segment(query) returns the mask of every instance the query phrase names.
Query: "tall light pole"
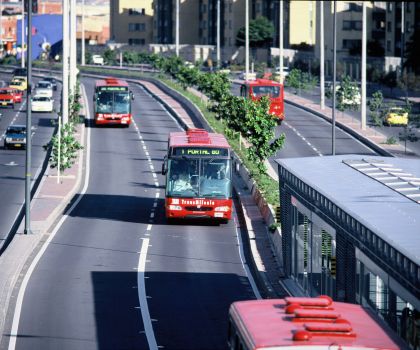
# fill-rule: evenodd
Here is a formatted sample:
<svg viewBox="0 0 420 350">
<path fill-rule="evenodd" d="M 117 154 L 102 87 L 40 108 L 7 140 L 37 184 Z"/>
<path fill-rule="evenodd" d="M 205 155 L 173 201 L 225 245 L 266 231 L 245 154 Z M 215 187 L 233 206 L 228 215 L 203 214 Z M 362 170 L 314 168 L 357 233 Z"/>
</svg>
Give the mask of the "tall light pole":
<svg viewBox="0 0 420 350">
<path fill-rule="evenodd" d="M 77 44 L 76 37 L 76 30 L 77 26 L 76 21 L 76 0 L 70 0 L 70 61 L 69 70 L 70 68 L 69 77 L 69 87 L 72 94 L 74 95 L 76 88 L 76 79 L 77 53 L 76 42 Z"/>
<path fill-rule="evenodd" d="M 30 211 L 31 199 L 30 195 L 31 189 L 31 143 L 32 135 L 31 131 L 32 127 L 31 122 L 31 107 L 32 85 L 32 14 L 32 0 L 28 0 L 28 33 L 27 48 L 28 46 L 27 55 L 27 93 L 26 97 L 27 101 L 26 122 L 26 143 L 25 166 L 25 223 L 24 234 L 31 234 L 30 219 Z"/>
<path fill-rule="evenodd" d="M 335 155 L 335 126 L 336 98 L 336 0 L 334 0 L 333 4 L 334 8 L 333 19 L 333 96 L 332 117 L 332 155 Z"/>
<path fill-rule="evenodd" d="M 320 29 L 320 95 L 321 99 L 320 102 L 320 106 L 322 110 L 325 109 L 325 70 L 324 72 L 325 63 L 324 52 L 325 54 L 324 33 L 324 5 L 323 1 L 320 1 L 320 25 L 319 23 Z"/>
<path fill-rule="evenodd" d="M 85 13 L 84 8 L 85 4 L 85 0 L 82 0 L 81 15 L 81 65 L 84 66 L 85 66 Z"/>
<path fill-rule="evenodd" d="M 220 52 L 220 15 L 220 0 L 217 0 L 217 66 L 219 69 L 220 65 L 220 61 L 221 57 Z"/>
<path fill-rule="evenodd" d="M 63 24 L 63 29 L 62 52 L 62 63 L 63 67 L 62 78 L 63 81 L 62 86 L 62 101 L 61 105 L 62 119 L 63 125 L 68 122 L 68 101 L 69 79 L 69 0 L 63 0 L 63 14 L 62 18 Z"/>
<path fill-rule="evenodd" d="M 178 58 L 179 54 L 179 17 L 179 0 L 176 0 L 176 22 L 175 39 L 175 47 L 176 55 Z"/>
<path fill-rule="evenodd" d="M 400 63 L 401 69 L 401 79 L 403 76 L 403 66 L 404 50 L 405 32 L 405 15 L 404 6 L 405 2 L 403 0 L 401 3 L 401 51 L 400 49 L 401 57 L 401 65 Z"/>
<path fill-rule="evenodd" d="M 2 30 L 3 32 L 2 21 L 3 21 L 2 18 L 3 18 L 2 15 L 2 0 L 0 0 L 0 42 L 2 54 L 3 54 L 4 48 L 3 41 Z"/>
<path fill-rule="evenodd" d="M 284 31 L 283 6 L 283 0 L 279 0 L 279 8 L 280 6 L 279 13 L 279 58 L 280 76 L 280 80 L 282 84 L 283 82 L 283 77 L 284 79 L 283 72 L 284 61 L 283 54 L 283 48 L 284 44 L 283 39 L 284 35 Z"/>
<path fill-rule="evenodd" d="M 249 70 L 249 4 L 249 0 L 245 0 L 245 80 L 248 80 Z"/>
<path fill-rule="evenodd" d="M 361 74 L 361 93 L 362 91 L 361 98 L 361 126 L 362 130 L 366 130 L 366 71 L 367 49 L 367 30 L 366 25 L 367 27 L 366 16 L 366 3 L 364 0 L 362 3 L 362 51 Z"/>
<path fill-rule="evenodd" d="M 24 48 L 25 44 L 25 27 L 26 29 L 25 22 L 25 17 L 24 4 L 24 0 L 22 0 L 22 4 L 21 9 L 22 13 L 21 22 L 21 67 L 24 68 L 25 66 L 25 52 Z"/>
</svg>

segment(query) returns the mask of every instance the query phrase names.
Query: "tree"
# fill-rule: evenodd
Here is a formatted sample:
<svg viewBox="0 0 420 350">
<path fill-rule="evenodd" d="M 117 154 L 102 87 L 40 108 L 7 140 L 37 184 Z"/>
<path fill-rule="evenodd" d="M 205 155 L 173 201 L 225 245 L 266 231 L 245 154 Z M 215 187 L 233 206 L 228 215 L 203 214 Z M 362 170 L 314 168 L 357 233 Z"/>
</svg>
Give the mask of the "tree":
<svg viewBox="0 0 420 350">
<path fill-rule="evenodd" d="M 340 111 L 351 110 L 357 110 L 359 107 L 361 101 L 360 100 L 361 96 L 360 95 L 359 89 L 356 82 L 351 79 L 351 77 L 346 75 L 342 79 L 337 89 L 336 93 L 337 103 L 338 103 L 337 107 Z"/>
<path fill-rule="evenodd" d="M 256 19 L 249 22 L 249 46 L 255 48 L 260 47 L 264 47 L 271 44 L 273 37 L 274 31 L 274 27 L 271 21 L 266 18 L 261 16 Z M 239 29 L 236 39 L 236 46 L 245 46 L 245 26 Z"/>
<path fill-rule="evenodd" d="M 370 112 L 370 117 L 374 124 L 374 125 L 379 127 L 382 126 L 383 122 L 383 114 L 381 113 L 384 100 L 383 95 L 381 91 L 376 91 L 376 92 L 372 94 L 372 98 L 368 101 L 368 106 L 371 113 Z"/>
<path fill-rule="evenodd" d="M 420 66 L 418 63 L 418 59 L 420 56 L 420 28 L 417 28 L 414 32 L 410 39 L 410 41 L 406 44 L 405 57 L 404 67 L 410 68 L 414 71 L 416 75 L 420 74 Z"/>
</svg>

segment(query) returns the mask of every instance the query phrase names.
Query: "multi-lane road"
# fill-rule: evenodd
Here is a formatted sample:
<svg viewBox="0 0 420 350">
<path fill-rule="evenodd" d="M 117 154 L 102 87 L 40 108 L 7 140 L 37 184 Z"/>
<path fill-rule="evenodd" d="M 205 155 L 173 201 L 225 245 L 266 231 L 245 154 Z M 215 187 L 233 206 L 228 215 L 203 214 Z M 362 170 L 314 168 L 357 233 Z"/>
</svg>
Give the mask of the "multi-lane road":
<svg viewBox="0 0 420 350">
<path fill-rule="evenodd" d="M 12 124 L 16 124 L 26 125 L 26 95 L 24 95 L 23 102 L 15 105 L 14 109 L 6 108 L 1 108 L 0 112 L 3 116 L 0 122 L 0 241 L 2 246 L 9 234 L 16 219 L 17 215 L 24 203 L 25 195 L 24 191 L 25 171 L 25 151 L 22 149 L 3 149 L 5 129 Z M 31 168 L 32 178 L 36 179 L 40 172 L 44 161 L 46 157 L 46 152 L 43 147 L 50 140 L 54 130 L 54 126 L 51 120 L 57 117 L 57 113 L 32 113 L 32 157 Z M 11 78 L 11 74 L 0 74 L 0 82 L 1 86 L 7 85 Z M 59 101 L 59 94 L 55 92 L 55 101 Z M 55 102 L 55 108 L 59 108 L 59 104 Z"/>
<path fill-rule="evenodd" d="M 86 177 L 81 197 L 65 221 L 55 229 L 46 248 L 29 270 L 31 274 L 19 292 L 24 296 L 12 316 L 14 327 L 9 333 L 17 335 L 10 344 L 9 349 L 192 349 L 226 349 L 228 307 L 232 301 L 256 298 L 257 292 L 244 262 L 241 239 L 236 218 L 226 225 L 213 225 L 201 222 L 167 225 L 164 218 L 164 178 L 159 172 L 166 151 L 168 132 L 180 130 L 179 125 L 156 100 L 138 85 L 132 83 L 134 124 L 129 128 L 97 128 L 88 123 L 85 149 L 87 154 Z M 311 156 L 329 153 L 331 126 L 306 112 L 286 105 L 286 120 L 276 132 L 286 132 L 286 147 L 277 153 L 277 157 Z M 337 153 L 372 153 L 357 141 L 337 131 Z M 42 146 L 50 136 L 36 129 L 34 137 L 34 145 L 40 145 L 40 164 L 42 161 Z M 82 79 L 88 95 L 90 115 L 92 110 L 93 79 Z M 9 191 L 7 182 L 2 181 L 0 191 Z M 20 176 L 19 187 L 23 197 L 23 175 Z M 12 206 L 15 200 L 11 198 L 4 206 Z M 0 212 L 0 220 L 6 220 L 4 212 Z M 1 156 L 13 152 L 1 150 Z M 37 140 L 37 133 L 46 138 Z"/>
</svg>

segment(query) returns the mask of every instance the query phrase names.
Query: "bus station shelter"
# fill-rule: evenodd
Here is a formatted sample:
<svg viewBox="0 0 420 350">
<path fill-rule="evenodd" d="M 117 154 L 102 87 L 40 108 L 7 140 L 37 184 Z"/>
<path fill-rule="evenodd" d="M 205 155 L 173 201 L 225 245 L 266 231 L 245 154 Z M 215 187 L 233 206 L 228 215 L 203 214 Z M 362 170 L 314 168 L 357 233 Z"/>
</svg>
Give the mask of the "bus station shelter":
<svg viewBox="0 0 420 350">
<path fill-rule="evenodd" d="M 278 159 L 283 259 L 285 274 L 296 283 L 303 293 L 309 296 L 324 294 L 331 296 L 334 300 L 356 303 L 371 307 L 402 337 L 411 345 L 420 342 L 420 160 L 414 159 L 369 156 L 363 155 L 340 155 L 336 156 Z"/>
</svg>

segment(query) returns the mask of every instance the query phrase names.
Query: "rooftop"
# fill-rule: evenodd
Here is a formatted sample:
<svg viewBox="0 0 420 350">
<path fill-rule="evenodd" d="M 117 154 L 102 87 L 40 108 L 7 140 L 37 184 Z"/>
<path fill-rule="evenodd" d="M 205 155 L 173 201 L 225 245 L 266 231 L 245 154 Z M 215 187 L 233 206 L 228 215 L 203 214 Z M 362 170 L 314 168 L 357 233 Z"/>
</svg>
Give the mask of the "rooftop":
<svg viewBox="0 0 420 350">
<path fill-rule="evenodd" d="M 296 176 L 308 185 L 333 202 L 340 208 L 370 230 L 414 262 L 420 265 L 420 203 L 405 193 L 403 187 L 410 188 L 410 193 L 414 193 L 420 188 L 416 179 L 420 178 L 420 160 L 384 157 L 368 157 L 364 155 L 340 155 L 336 156 L 278 159 L 279 165 Z M 393 171 L 398 173 L 397 180 L 393 179 L 385 180 L 375 177 L 375 173 L 383 172 L 392 175 Z M 377 170 L 372 169 L 370 175 L 359 169 L 357 164 L 378 164 Z M 393 181 L 400 184 L 399 190 L 385 181 Z M 409 185 L 402 184 L 401 176 L 406 178 Z"/>
</svg>

